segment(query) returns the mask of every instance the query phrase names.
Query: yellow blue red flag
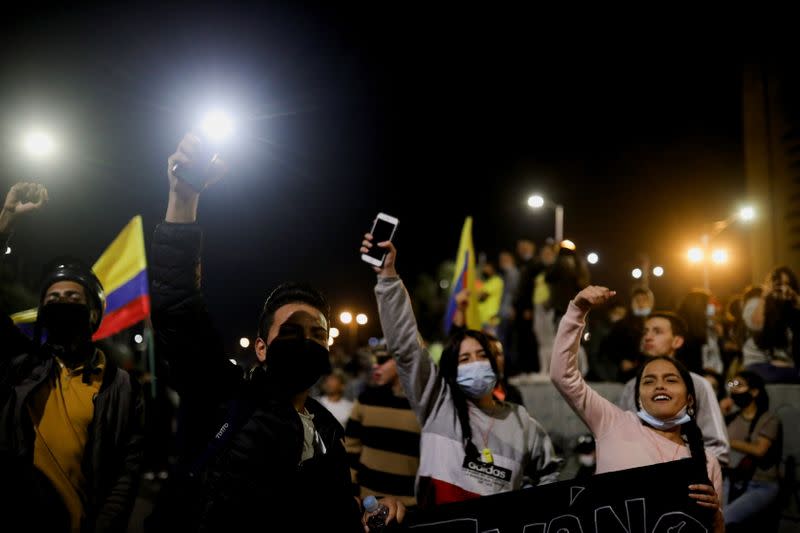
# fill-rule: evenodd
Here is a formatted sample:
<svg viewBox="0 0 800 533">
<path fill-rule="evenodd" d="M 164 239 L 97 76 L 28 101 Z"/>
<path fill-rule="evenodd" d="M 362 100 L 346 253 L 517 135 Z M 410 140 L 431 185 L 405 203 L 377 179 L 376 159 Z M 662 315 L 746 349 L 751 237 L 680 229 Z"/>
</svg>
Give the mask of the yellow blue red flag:
<svg viewBox="0 0 800 533">
<path fill-rule="evenodd" d="M 476 285 L 476 263 L 472 235 L 472 217 L 467 217 L 463 225 L 456 261 L 453 281 L 451 285 L 452 289 L 445 317 L 445 331 L 449 332 L 457 306 L 455 297 L 464 289 L 469 289 L 468 304 L 466 311 L 466 328 L 480 330 L 481 324 L 478 308 Z"/>
<path fill-rule="evenodd" d="M 108 337 L 141 321 L 150 315 L 150 301 L 142 221 L 141 216 L 136 215 L 125 227 L 108 247 L 94 265 L 93 270 L 103 286 L 106 296 L 106 307 L 102 322 L 92 338 L 96 340 Z M 37 313 L 35 308 L 11 315 L 18 327 L 35 322 Z"/>
</svg>

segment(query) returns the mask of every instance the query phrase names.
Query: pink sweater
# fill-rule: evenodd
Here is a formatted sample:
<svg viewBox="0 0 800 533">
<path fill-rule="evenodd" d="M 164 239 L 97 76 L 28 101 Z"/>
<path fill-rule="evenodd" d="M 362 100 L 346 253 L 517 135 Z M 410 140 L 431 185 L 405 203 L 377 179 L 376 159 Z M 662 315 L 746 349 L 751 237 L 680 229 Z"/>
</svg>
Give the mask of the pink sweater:
<svg viewBox="0 0 800 533">
<path fill-rule="evenodd" d="M 691 456 L 688 445 L 680 445 L 667 439 L 643 424 L 635 413 L 623 410 L 607 400 L 587 385 L 578 369 L 577 354 L 586 314 L 571 302 L 567 312 L 561 320 L 555 340 L 550 371 L 552 381 L 558 390 L 595 436 L 598 474 L 677 460 Z M 716 458 L 706 450 L 708 476 L 721 499 L 722 496 L 722 479 L 720 467 Z"/>
</svg>

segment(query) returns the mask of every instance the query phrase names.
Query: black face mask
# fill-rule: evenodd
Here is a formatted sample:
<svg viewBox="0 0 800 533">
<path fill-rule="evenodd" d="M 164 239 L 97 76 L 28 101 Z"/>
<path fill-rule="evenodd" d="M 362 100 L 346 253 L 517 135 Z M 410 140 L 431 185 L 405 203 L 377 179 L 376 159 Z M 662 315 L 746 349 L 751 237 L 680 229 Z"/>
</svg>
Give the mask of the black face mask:
<svg viewBox="0 0 800 533">
<path fill-rule="evenodd" d="M 332 369 L 328 351 L 318 343 L 310 339 L 298 338 L 290 338 L 286 339 L 276 338 L 268 346 L 266 356 L 267 375 L 271 377 L 271 385 L 290 395 L 299 393 L 308 389 L 323 375 L 330 373 Z"/>
<path fill-rule="evenodd" d="M 735 405 L 741 409 L 743 409 L 750 405 L 754 398 L 749 392 L 741 392 L 739 393 L 733 393 L 730 395 Z"/>
<path fill-rule="evenodd" d="M 77 345 L 91 343 L 92 331 L 89 308 L 85 304 L 69 303 L 51 303 L 41 307 L 38 319 L 42 327 L 47 330 L 47 339 L 50 344 L 65 346 Z"/>
</svg>

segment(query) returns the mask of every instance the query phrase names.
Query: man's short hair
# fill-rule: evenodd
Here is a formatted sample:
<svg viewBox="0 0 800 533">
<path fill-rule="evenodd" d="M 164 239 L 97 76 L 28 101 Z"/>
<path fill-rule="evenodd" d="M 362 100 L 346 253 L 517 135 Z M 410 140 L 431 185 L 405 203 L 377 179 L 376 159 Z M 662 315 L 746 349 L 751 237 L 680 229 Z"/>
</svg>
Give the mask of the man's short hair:
<svg viewBox="0 0 800 533">
<path fill-rule="evenodd" d="M 276 287 L 267 298 L 258 321 L 258 336 L 266 342 L 269 331 L 274 321 L 275 312 L 282 306 L 293 303 L 301 303 L 306 304 L 320 311 L 325 317 L 326 321 L 330 324 L 330 306 L 324 295 L 308 284 L 292 282 L 287 282 Z"/>
<path fill-rule="evenodd" d="M 669 321 L 671 326 L 673 336 L 687 337 L 686 336 L 688 328 L 686 321 L 679 315 L 671 311 L 655 311 L 646 317 L 646 321 L 655 318 L 663 318 Z"/>
</svg>

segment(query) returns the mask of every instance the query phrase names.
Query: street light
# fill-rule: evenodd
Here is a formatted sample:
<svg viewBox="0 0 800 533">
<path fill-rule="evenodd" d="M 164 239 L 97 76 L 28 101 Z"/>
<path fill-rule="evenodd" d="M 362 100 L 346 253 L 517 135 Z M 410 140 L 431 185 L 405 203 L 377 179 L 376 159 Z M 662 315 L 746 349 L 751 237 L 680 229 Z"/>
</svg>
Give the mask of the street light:
<svg viewBox="0 0 800 533">
<path fill-rule="evenodd" d="M 532 208 L 539 208 L 543 207 L 544 203 L 544 198 L 539 195 L 533 195 L 528 198 L 528 205 Z"/>
<path fill-rule="evenodd" d="M 546 201 L 540 194 L 534 194 L 529 197 L 527 202 L 529 206 L 534 209 L 538 209 L 544 207 L 546 204 L 555 209 L 555 241 L 560 243 L 563 239 L 564 215 L 564 207 L 561 205 Z"/>
<path fill-rule="evenodd" d="M 689 250 L 689 261 L 695 263 L 702 262 L 703 266 L 703 285 L 706 290 L 710 290 L 710 283 L 709 260 L 716 264 L 725 264 L 728 260 L 728 256 L 727 251 L 719 249 L 709 253 L 711 241 L 732 224 L 737 221 L 750 222 L 754 219 L 756 214 L 754 207 L 747 205 L 742 207 L 735 213 L 723 220 L 716 221 L 711 224 L 711 230 L 701 235 L 701 248 L 696 247 Z"/>
<path fill-rule="evenodd" d="M 660 277 L 664 275 L 664 268 L 660 266 L 655 266 L 657 267 L 654 267 L 652 272 L 655 277 Z"/>
<path fill-rule="evenodd" d="M 688 250 L 688 260 L 693 263 L 697 263 L 703 260 L 704 255 L 703 250 L 699 247 L 693 247 Z"/>
<path fill-rule="evenodd" d="M 341 322 L 346 325 L 351 323 L 353 319 L 353 317 L 351 313 L 346 311 L 341 313 L 339 317 Z"/>
<path fill-rule="evenodd" d="M 136 344 L 141 344 L 143 341 L 143 337 L 141 334 L 137 334 L 134 336 L 134 340 Z"/>
<path fill-rule="evenodd" d="M 250 340 L 246 337 L 241 337 L 239 343 L 242 348 L 248 348 L 250 344 Z"/>
<path fill-rule="evenodd" d="M 739 219 L 746 222 L 752 221 L 755 217 L 755 209 L 751 206 L 745 206 L 740 209 L 739 214 Z"/>
<path fill-rule="evenodd" d="M 592 252 L 587 255 L 587 262 L 594 265 L 598 263 L 599 259 L 599 257 L 597 253 Z"/>
<path fill-rule="evenodd" d="M 330 337 L 335 339 L 336 338 L 340 335 L 340 333 L 339 329 L 335 327 L 331 327 L 330 330 Z"/>
<path fill-rule="evenodd" d="M 643 276 L 643 271 L 639 268 L 634 268 L 631 273 L 632 277 L 635 279 L 639 279 Z"/>
<path fill-rule="evenodd" d="M 712 252 L 711 257 L 712 261 L 716 264 L 725 264 L 728 260 L 728 252 L 723 249 L 716 249 Z"/>
<path fill-rule="evenodd" d="M 361 313 L 356 316 L 356 321 L 358 325 L 363 325 L 367 324 L 368 318 L 366 314 Z"/>
</svg>

